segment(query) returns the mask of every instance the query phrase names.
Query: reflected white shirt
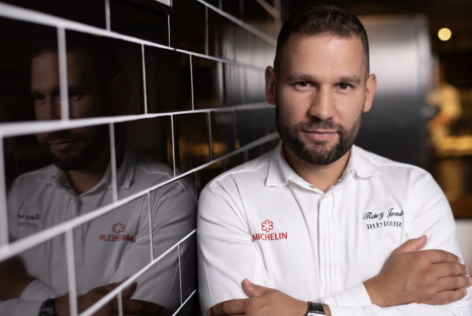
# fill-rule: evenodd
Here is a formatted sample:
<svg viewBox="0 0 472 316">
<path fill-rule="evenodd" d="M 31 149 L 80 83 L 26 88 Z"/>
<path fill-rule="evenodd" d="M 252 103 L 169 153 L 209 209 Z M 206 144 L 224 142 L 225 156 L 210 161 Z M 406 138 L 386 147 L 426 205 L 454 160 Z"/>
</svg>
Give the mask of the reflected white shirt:
<svg viewBox="0 0 472 316">
<path fill-rule="evenodd" d="M 81 295 L 96 287 L 116 282 L 122 281 L 151 262 L 151 250 L 149 226 L 150 216 L 152 221 L 153 253 L 155 259 L 193 230 L 195 226 L 196 198 L 193 190 L 186 181 L 178 180 L 152 191 L 149 195 L 149 203 L 146 195 L 136 199 L 86 224 L 74 229 L 75 268 L 77 277 L 77 294 Z M 63 172 L 52 165 L 24 175 L 16 179 L 9 194 L 8 207 L 10 235 L 15 239 L 19 239 L 87 213 L 113 202 L 112 186 L 110 168 L 95 187 L 77 197 L 68 185 Z M 62 295 L 68 292 L 66 255 L 64 238 L 60 236 L 51 240 L 22 254 L 22 258 L 29 274 L 36 278 L 23 292 L 19 301 L 15 300 L 0 303 L 0 315 L 8 310 L 10 315 L 37 315 L 39 307 L 45 299 Z M 138 286 L 132 298 L 155 302 L 174 311 L 180 304 L 180 289 L 178 249 L 174 250 L 138 279 Z M 117 174 L 118 192 L 118 199 L 123 199 L 171 178 L 170 168 L 140 156 L 131 150 L 126 148 L 125 156 Z M 183 264 L 191 272 L 195 263 L 190 240 L 180 246 Z M 186 288 L 195 286 L 193 277 L 189 276 L 181 285 Z"/>
<path fill-rule="evenodd" d="M 425 234 L 429 237 L 425 249 L 442 249 L 461 256 L 455 233 L 455 225 L 448 202 L 437 184 L 427 172 L 414 166 L 394 162 L 354 146 L 348 163 L 339 184 L 333 186 L 325 193 L 309 184 L 296 174 L 286 161 L 280 144 L 274 151 L 229 171 L 210 182 L 201 194 L 197 224 L 199 275 L 199 287 L 203 313 L 213 305 L 226 300 L 247 297 L 241 287 L 242 279 L 247 278 L 254 283 L 279 290 L 300 300 L 320 301 L 330 305 L 333 316 L 356 315 L 471 315 L 472 293 L 456 303 L 440 306 L 413 304 L 382 309 L 372 304 L 362 282 L 377 274 L 392 251 L 407 240 Z"/>
</svg>

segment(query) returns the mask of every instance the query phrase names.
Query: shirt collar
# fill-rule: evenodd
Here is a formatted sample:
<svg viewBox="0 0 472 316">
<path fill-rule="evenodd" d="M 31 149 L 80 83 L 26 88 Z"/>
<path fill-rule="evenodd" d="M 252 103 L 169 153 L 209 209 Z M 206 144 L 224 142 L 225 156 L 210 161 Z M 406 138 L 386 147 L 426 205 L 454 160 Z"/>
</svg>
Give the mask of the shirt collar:
<svg viewBox="0 0 472 316">
<path fill-rule="evenodd" d="M 273 186 L 278 187 L 285 186 L 290 182 L 301 182 L 306 183 L 292 168 L 288 163 L 283 152 L 283 143 L 282 140 L 272 154 L 270 158 L 268 174 L 266 180 L 266 186 Z M 379 172 L 375 165 L 364 155 L 365 151 L 354 145 L 351 150 L 351 155 L 347 166 L 341 178 L 341 181 L 351 174 L 356 173 L 356 175 L 362 178 L 366 178 L 378 174 Z"/>
<path fill-rule="evenodd" d="M 125 150 L 123 160 L 117 174 L 117 182 L 119 190 L 129 189 L 131 187 L 134 177 L 136 169 L 137 156 L 135 152 L 126 146 Z M 50 175 L 45 179 L 38 179 L 38 181 L 58 186 L 66 187 L 67 189 L 71 189 L 67 178 L 64 171 L 52 164 Z M 107 185 L 107 189 L 111 190 L 113 186 L 111 178 L 111 167 L 109 163 L 101 180 L 90 190 L 82 194 L 86 194 L 96 190 L 103 185 Z"/>
</svg>

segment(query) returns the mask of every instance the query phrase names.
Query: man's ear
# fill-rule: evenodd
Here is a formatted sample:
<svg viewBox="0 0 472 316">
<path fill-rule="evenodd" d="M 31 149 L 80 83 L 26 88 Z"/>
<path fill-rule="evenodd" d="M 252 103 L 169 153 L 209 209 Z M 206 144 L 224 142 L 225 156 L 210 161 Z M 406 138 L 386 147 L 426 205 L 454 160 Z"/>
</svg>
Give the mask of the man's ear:
<svg viewBox="0 0 472 316">
<path fill-rule="evenodd" d="M 112 104 L 112 110 L 114 115 L 120 115 L 124 114 L 125 108 L 128 104 L 129 99 L 128 90 L 124 79 L 121 74 L 117 74 L 113 79 L 110 86 L 110 92 Z"/>
<path fill-rule="evenodd" d="M 276 95 L 277 77 L 274 69 L 270 66 L 268 66 L 265 71 L 265 90 L 266 100 L 269 104 L 274 105 L 276 104 Z"/>
<path fill-rule="evenodd" d="M 375 74 L 371 74 L 368 78 L 366 84 L 366 95 L 365 102 L 363 110 L 363 112 L 367 112 L 371 109 L 374 98 L 375 91 L 377 86 L 377 81 L 376 76 Z"/>
</svg>

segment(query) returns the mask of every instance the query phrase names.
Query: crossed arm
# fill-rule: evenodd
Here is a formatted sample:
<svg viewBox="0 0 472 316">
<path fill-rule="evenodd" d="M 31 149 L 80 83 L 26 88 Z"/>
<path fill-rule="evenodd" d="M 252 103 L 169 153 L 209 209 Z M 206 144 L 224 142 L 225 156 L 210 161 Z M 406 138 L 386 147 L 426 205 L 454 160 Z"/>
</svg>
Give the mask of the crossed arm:
<svg viewBox="0 0 472 316">
<path fill-rule="evenodd" d="M 469 272 L 467 267 L 460 263 L 460 258 L 450 253 L 439 250 L 418 251 L 426 244 L 426 236 L 408 241 L 394 251 L 385 264 L 379 275 L 364 282 L 364 284 L 373 304 L 382 307 L 389 307 L 414 303 L 420 303 L 434 305 L 451 303 L 464 298 L 467 294 L 466 287 L 472 286 L 472 279 L 467 276 Z M 212 316 L 237 315 L 270 315 L 303 316 L 307 314 L 308 308 L 307 302 L 296 299 L 277 290 L 254 284 L 246 279 L 242 283 L 242 287 L 249 298 L 229 300 L 215 305 L 209 309 L 208 314 Z M 329 305 L 322 304 L 326 315 L 332 315 Z"/>
<path fill-rule="evenodd" d="M 467 289 L 471 285 L 468 268 L 461 264 L 455 234 L 454 223 L 446 201 L 441 196 L 437 199 L 430 199 L 431 204 L 417 212 L 417 222 L 424 226 L 423 234 L 428 233 L 429 241 L 424 237 L 411 240 L 395 250 L 386 261 L 380 273 L 371 279 L 361 281 L 354 295 L 347 289 L 325 298 L 314 297 L 310 300 L 324 302 L 327 315 L 340 316 L 348 315 L 371 316 L 402 315 L 429 315 L 433 316 L 454 315 L 470 315 L 472 311 L 472 296 Z M 245 224 L 246 220 L 238 209 L 239 204 L 222 190 L 213 191 L 207 190 L 201 194 L 197 228 L 199 248 L 199 280 L 200 296 L 204 314 L 209 310 L 210 315 L 241 315 L 274 316 L 281 315 L 297 316 L 306 314 L 308 307 L 307 302 L 276 289 L 265 269 L 265 265 L 272 262 L 265 262 L 252 243 Z M 421 250 L 425 245 L 428 241 L 428 248 L 435 248 L 439 250 Z M 246 277 L 255 283 L 253 287 L 247 281 L 240 285 Z M 296 271 L 287 271 L 287 282 L 291 281 L 290 274 Z M 432 195 L 439 195 L 438 191 L 430 189 Z M 436 232 L 440 229 L 445 229 L 441 234 Z M 338 299 L 349 296 L 348 300 Z"/>
</svg>

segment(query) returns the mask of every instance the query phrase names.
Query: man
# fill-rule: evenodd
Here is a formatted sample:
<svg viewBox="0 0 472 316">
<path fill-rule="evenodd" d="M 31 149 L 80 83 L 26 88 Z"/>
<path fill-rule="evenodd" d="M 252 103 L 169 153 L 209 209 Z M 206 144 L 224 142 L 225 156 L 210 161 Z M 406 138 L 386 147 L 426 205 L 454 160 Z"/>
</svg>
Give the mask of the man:
<svg viewBox="0 0 472 316">
<path fill-rule="evenodd" d="M 75 270 L 77 275 L 78 309 L 82 312 L 115 288 L 119 283 L 143 268 L 194 229 L 196 200 L 191 187 L 184 181 L 175 181 L 87 223 L 74 229 Z M 37 134 L 38 139 L 55 164 L 17 177 L 11 189 L 8 197 L 9 227 L 12 239 L 19 239 L 89 212 L 113 202 L 113 184 L 111 175 L 108 125 L 99 125 Z M 18 258 L 0 264 L 0 299 L 6 300 L 0 304 L 0 314 L 25 316 L 48 315 L 69 315 L 69 302 L 64 237 L 60 236 L 27 251 Z M 126 104 L 127 94 L 111 44 L 107 39 L 71 32 L 67 37 L 67 66 L 70 115 L 71 119 L 115 115 L 120 114 Z M 136 283 L 122 293 L 124 315 L 162 315 L 174 312 L 181 304 L 181 287 L 195 286 L 190 279 L 180 281 L 180 269 L 193 269 L 192 245 L 185 243 L 177 250 L 169 254 L 139 278 Z M 31 87 L 37 120 L 61 119 L 57 47 L 54 38 L 43 37 L 34 45 L 31 72 Z M 169 167 L 141 156 L 126 146 L 124 126 L 117 125 L 115 136 L 115 150 L 117 165 L 117 188 L 118 200 L 126 198 L 172 177 Z M 114 300 L 99 311 L 98 315 L 118 315 L 118 301 Z"/>
<path fill-rule="evenodd" d="M 209 183 L 201 195 L 197 222 L 200 294 L 203 311 L 211 315 L 301 316 L 306 315 L 470 315 L 472 295 L 465 289 L 471 285 L 467 267 L 459 263 L 460 251 L 455 238 L 454 220 L 444 195 L 429 174 L 416 167 L 394 162 L 352 146 L 361 125 L 361 114 L 371 109 L 376 87 L 376 76 L 369 73 L 367 34 L 358 19 L 340 9 L 330 6 L 318 6 L 295 13 L 284 25 L 279 35 L 274 68 L 268 67 L 266 71 L 266 100 L 276 107 L 277 126 L 282 142 L 274 151 L 227 172 Z"/>
</svg>

